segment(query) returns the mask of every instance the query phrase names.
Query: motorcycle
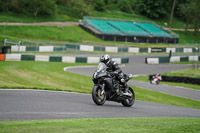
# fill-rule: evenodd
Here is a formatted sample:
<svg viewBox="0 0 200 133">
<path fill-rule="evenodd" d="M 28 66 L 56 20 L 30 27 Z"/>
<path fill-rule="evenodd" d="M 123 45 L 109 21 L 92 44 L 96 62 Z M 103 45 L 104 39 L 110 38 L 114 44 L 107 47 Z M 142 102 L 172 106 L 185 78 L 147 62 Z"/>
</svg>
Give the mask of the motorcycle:
<svg viewBox="0 0 200 133">
<path fill-rule="evenodd" d="M 157 75 L 152 76 L 152 79 L 150 79 L 150 83 L 153 84 L 159 85 L 159 84 L 162 79 L 161 75 L 159 74 L 155 74 Z"/>
<path fill-rule="evenodd" d="M 130 107 L 134 104 L 135 100 L 135 94 L 132 88 L 128 86 L 128 96 L 127 94 L 125 95 L 122 93 L 121 92 L 125 89 L 116 78 L 116 75 L 113 75 L 113 73 L 108 71 L 108 67 L 103 63 L 99 63 L 98 67 L 94 74 L 93 75 L 93 79 L 94 85 L 92 91 L 92 98 L 95 104 L 99 105 L 103 105 L 106 101 L 106 100 L 111 101 L 113 101 L 121 103 L 123 106 Z M 127 82 L 132 78 L 132 75 L 125 75 L 123 79 L 124 80 Z"/>
</svg>

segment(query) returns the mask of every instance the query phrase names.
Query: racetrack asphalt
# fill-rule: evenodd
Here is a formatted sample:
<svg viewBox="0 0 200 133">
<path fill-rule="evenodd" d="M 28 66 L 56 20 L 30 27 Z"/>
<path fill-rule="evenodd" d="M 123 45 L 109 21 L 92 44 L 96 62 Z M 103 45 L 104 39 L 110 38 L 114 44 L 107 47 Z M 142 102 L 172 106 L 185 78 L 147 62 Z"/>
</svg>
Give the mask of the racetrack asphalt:
<svg viewBox="0 0 200 133">
<path fill-rule="evenodd" d="M 198 109 L 187 108 L 169 105 L 154 103 L 143 101 L 136 100 L 134 106 L 129 108 L 123 106 L 119 103 L 111 102 L 107 101 L 103 106 L 98 106 L 93 102 L 90 94 L 71 93 L 65 92 L 48 91 L 40 90 L 29 90 L 7 89 L 0 89 L 0 121 L 15 120 L 33 120 L 54 119 L 77 118 L 102 118 L 125 117 L 200 117 L 200 110 Z M 192 66 L 190 65 L 164 64 L 160 65 L 147 65 L 143 63 L 145 56 L 130 56 L 129 64 L 122 68 L 125 73 L 141 74 L 142 75 L 146 74 L 161 73 L 165 71 L 169 71 L 181 69 L 185 68 L 189 68 Z M 88 68 L 87 67 L 81 68 L 83 69 L 71 68 L 67 69 L 67 71 L 73 72 L 89 76 L 92 76 L 92 74 L 95 70 L 97 66 Z"/>
<path fill-rule="evenodd" d="M 200 109 L 194 109 L 162 104 L 154 103 L 143 101 L 136 100 L 133 107 L 125 107 L 118 103 L 112 102 L 107 101 L 103 106 L 98 106 L 93 102 L 90 94 L 71 93 L 65 92 L 54 91 L 32 90 L 17 90 L 0 89 L 0 121 L 21 120 L 32 120 L 55 119 L 80 118 L 110 118 L 117 117 L 115 118 L 122 117 L 200 117 Z"/>
</svg>

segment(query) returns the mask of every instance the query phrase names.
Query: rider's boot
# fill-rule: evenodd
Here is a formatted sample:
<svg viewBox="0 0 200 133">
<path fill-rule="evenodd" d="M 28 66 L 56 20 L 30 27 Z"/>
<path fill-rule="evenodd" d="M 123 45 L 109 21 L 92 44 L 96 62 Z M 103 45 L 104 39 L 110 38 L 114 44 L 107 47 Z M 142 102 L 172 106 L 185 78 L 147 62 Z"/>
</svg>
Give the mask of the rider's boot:
<svg viewBox="0 0 200 133">
<path fill-rule="evenodd" d="M 128 92 L 129 88 L 126 82 L 123 84 L 124 90 L 122 93 L 124 95 L 130 95 Z"/>
</svg>

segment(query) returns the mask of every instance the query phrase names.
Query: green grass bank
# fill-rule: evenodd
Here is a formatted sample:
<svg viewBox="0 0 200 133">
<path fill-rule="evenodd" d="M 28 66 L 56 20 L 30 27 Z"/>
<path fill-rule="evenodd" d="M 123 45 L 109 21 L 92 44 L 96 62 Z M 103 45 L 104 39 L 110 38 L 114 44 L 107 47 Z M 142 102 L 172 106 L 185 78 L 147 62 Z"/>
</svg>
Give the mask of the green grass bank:
<svg viewBox="0 0 200 133">
<path fill-rule="evenodd" d="M 13 133 L 11 132 L 19 133 L 25 132 L 34 133 L 61 133 L 59 132 L 66 133 L 72 133 L 76 132 L 87 133 L 103 133 L 101 132 L 108 133 L 114 133 L 118 132 L 123 133 L 133 132 L 142 133 L 161 133 L 159 132 L 165 133 L 174 132 L 181 133 L 185 132 L 190 133 L 198 133 L 200 130 L 200 118 L 87 118 L 83 119 L 76 119 L 56 120 L 52 120 L 30 121 L 16 121 L 0 122 L 0 129 L 1 133 Z"/>
<path fill-rule="evenodd" d="M 3 41 L 6 37 L 8 40 L 15 41 L 21 41 L 25 39 L 27 40 L 31 40 L 36 41 L 36 44 L 42 42 L 43 41 L 56 42 L 58 43 L 53 43 L 50 45 L 59 45 L 64 43 L 62 42 L 68 42 L 85 43 L 109 45 L 125 45 L 141 47 L 165 47 L 178 46 L 175 44 L 147 44 L 139 43 L 122 42 L 104 41 L 96 37 L 82 29 L 81 27 L 77 26 L 67 26 L 63 27 L 49 26 L 0 26 L 0 40 L 2 41 L 2 45 L 3 45 Z M 179 42 L 180 44 L 193 43 L 200 43 L 200 36 L 193 36 L 193 32 L 189 32 L 186 34 L 183 32 L 178 31 L 179 37 L 180 37 Z M 26 45 L 33 45 L 29 43 L 27 44 L 23 44 Z M 37 40 L 39 41 L 37 43 L 36 39 Z"/>
</svg>

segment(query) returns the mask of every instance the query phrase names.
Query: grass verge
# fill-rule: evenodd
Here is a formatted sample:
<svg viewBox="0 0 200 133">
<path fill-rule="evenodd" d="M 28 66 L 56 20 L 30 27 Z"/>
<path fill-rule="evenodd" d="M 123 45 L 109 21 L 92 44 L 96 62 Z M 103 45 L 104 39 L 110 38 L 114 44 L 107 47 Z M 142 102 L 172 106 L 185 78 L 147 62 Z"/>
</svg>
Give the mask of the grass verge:
<svg viewBox="0 0 200 133">
<path fill-rule="evenodd" d="M 151 102 L 165 104 L 179 106 L 184 107 L 200 109 L 200 101 L 197 101 L 193 100 L 180 97 L 166 94 L 155 91 L 144 89 L 136 87 L 133 87 L 134 93 L 135 91 L 136 99 L 139 100 L 147 101 Z"/>
<path fill-rule="evenodd" d="M 164 73 L 161 75 L 172 76 L 187 77 L 195 78 L 199 78 L 200 80 L 200 69 L 181 69 L 183 70 L 178 70 L 170 72 Z"/>
<path fill-rule="evenodd" d="M 86 93 L 90 93 L 91 91 L 92 85 L 93 85 L 90 77 L 88 77 L 68 72 L 64 72 L 63 68 L 68 66 L 79 65 L 87 65 L 85 64 L 70 64 L 66 63 L 44 62 L 34 62 L 23 61 L 19 62 L 0 62 L 0 87 L 3 88 L 30 88 L 41 89 L 60 90 L 78 92 Z"/>
<path fill-rule="evenodd" d="M 195 64 L 199 63 L 200 65 L 200 60 L 199 62 L 194 62 L 190 61 L 186 62 L 188 61 L 184 62 L 174 62 L 171 64 L 194 64 L 195 63 Z M 191 54 L 190 53 L 190 55 L 191 55 Z"/>
<path fill-rule="evenodd" d="M 38 133 L 61 133 L 59 132 L 68 133 L 76 132 L 87 133 L 101 133 L 103 132 L 114 133 L 118 132 L 123 133 L 131 132 L 144 133 L 158 133 L 163 132 L 161 133 L 174 132 L 179 132 L 196 133 L 200 131 L 200 118 L 86 118 L 82 119 L 77 119 L 55 120 L 51 120 L 29 121 L 16 121 L 0 122 L 0 129 L 1 133 L 13 133 L 11 132 L 19 133 L 26 132 L 33 133 L 37 132 Z M 116 126 L 116 125 L 120 125 L 121 126 Z"/>
</svg>

